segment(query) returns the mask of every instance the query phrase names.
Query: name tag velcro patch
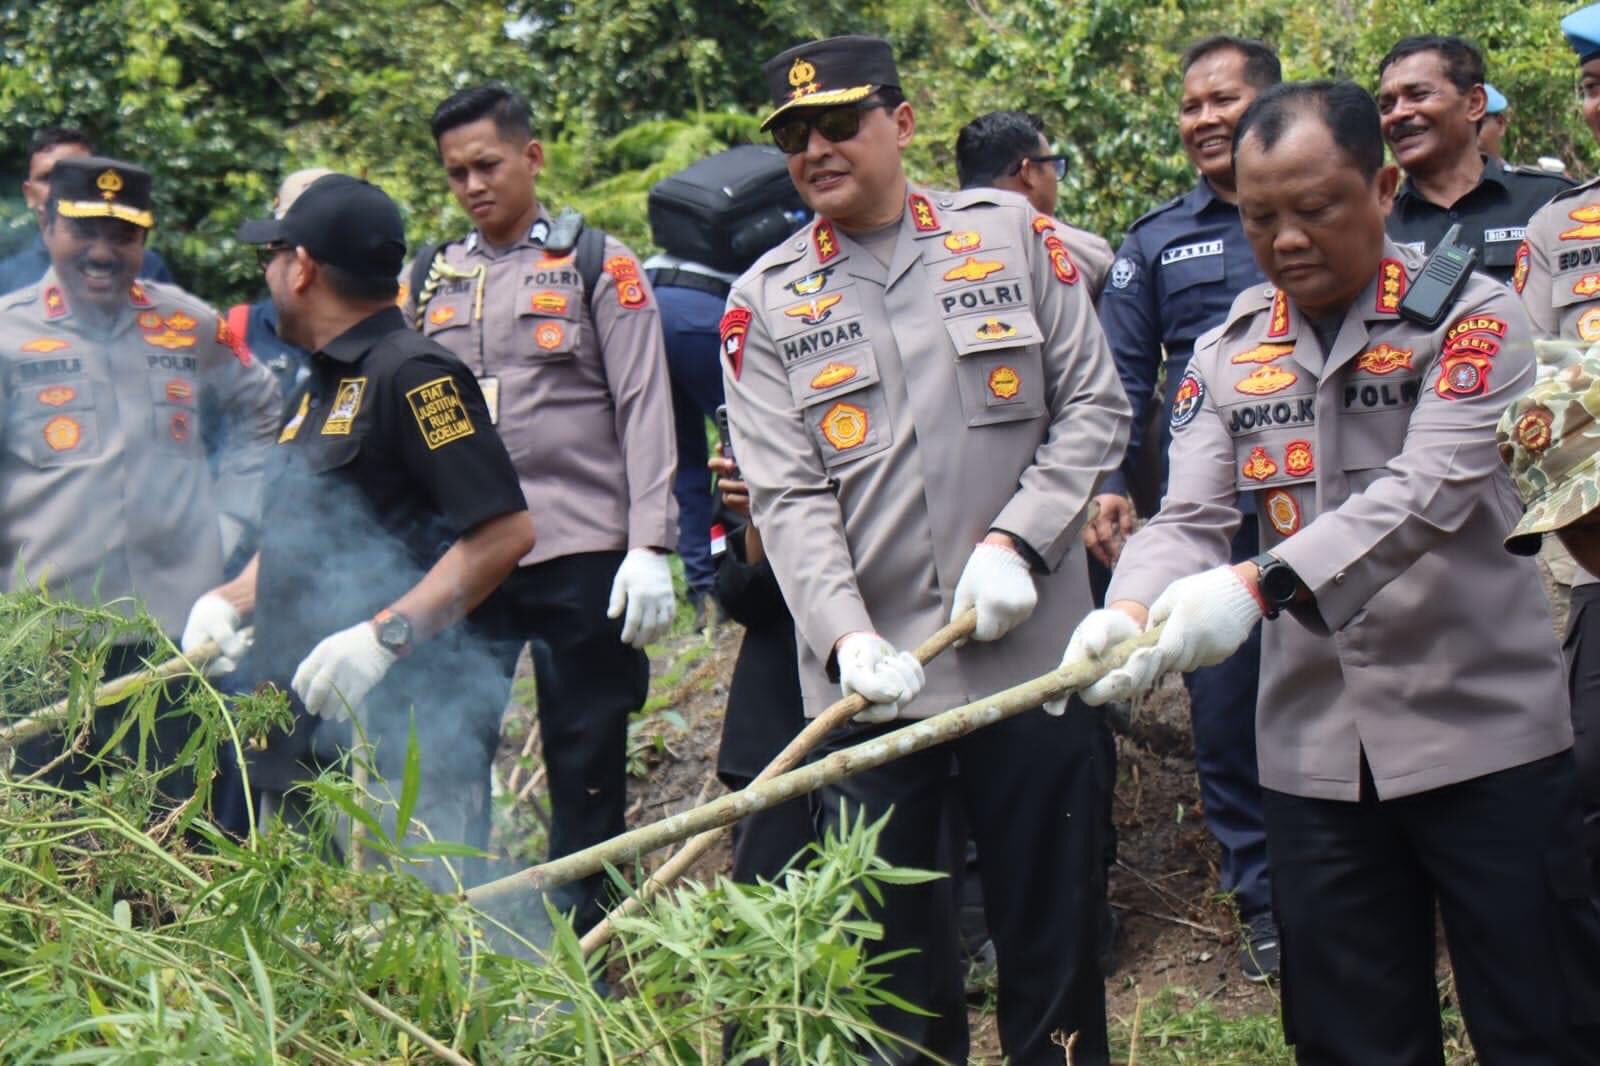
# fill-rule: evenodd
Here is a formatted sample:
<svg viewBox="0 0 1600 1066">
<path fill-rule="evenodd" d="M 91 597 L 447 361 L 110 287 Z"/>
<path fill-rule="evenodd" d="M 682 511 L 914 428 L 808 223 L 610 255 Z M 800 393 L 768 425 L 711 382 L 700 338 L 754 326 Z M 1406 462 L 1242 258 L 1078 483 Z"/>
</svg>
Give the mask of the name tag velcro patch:
<svg viewBox="0 0 1600 1066">
<path fill-rule="evenodd" d="M 1224 250 L 1224 243 L 1220 239 L 1215 241 L 1201 242 L 1168 249 L 1163 252 L 1160 259 L 1160 265 L 1165 266 L 1173 263 L 1201 257 L 1221 255 Z"/>
<path fill-rule="evenodd" d="M 424 440 L 431 451 L 454 441 L 474 435 L 475 428 L 462 400 L 455 380 L 447 375 L 433 380 L 408 391 L 406 397 Z"/>
</svg>

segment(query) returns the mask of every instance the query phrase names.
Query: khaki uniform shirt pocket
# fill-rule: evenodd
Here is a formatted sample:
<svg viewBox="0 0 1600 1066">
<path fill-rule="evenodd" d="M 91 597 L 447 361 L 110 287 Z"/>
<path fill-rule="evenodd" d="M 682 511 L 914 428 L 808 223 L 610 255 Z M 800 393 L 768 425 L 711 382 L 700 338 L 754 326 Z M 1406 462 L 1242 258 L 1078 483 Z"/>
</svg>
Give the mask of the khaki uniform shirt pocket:
<svg viewBox="0 0 1600 1066">
<path fill-rule="evenodd" d="M 1221 240 L 1197 245 L 1188 245 L 1166 249 L 1158 265 L 1161 286 L 1168 297 L 1194 286 L 1221 284 L 1225 279 L 1225 260 Z"/>
<path fill-rule="evenodd" d="M 1551 282 L 1551 300 L 1560 324 L 1559 336 L 1572 337 L 1588 342 L 1600 342 L 1600 264 L 1595 264 L 1591 270 L 1556 276 Z"/>
<path fill-rule="evenodd" d="M 1524 227 L 1492 227 L 1483 230 L 1483 267 L 1499 270 L 1510 270 L 1514 265 L 1518 251 L 1525 234 Z"/>
<path fill-rule="evenodd" d="M 13 456 L 29 466 L 40 468 L 55 468 L 88 462 L 99 458 L 103 445 L 99 406 L 96 402 L 94 383 L 81 380 L 34 383 L 18 388 L 13 394 L 6 430 L 6 446 Z"/>
<path fill-rule="evenodd" d="M 429 302 L 422 316 L 422 332 L 428 337 L 440 337 L 441 342 L 450 347 L 451 341 L 439 336 L 443 334 L 450 339 L 461 336 L 456 331 L 469 329 L 473 320 L 473 309 L 472 294 L 470 290 L 461 294 L 437 295 Z"/>
<path fill-rule="evenodd" d="M 360 453 L 363 435 L 359 432 L 353 435 L 319 438 L 304 445 L 304 461 L 306 469 L 313 474 L 326 474 L 349 465 Z"/>
<path fill-rule="evenodd" d="M 149 386 L 153 416 L 153 435 L 159 446 L 184 454 L 199 454 L 202 450 L 200 427 L 200 387 L 193 378 L 174 373 L 151 376 Z"/>
<path fill-rule="evenodd" d="M 1277 430 L 1234 438 L 1236 491 L 1241 495 L 1263 491 L 1272 487 L 1314 483 L 1318 461 L 1318 450 L 1314 424 L 1298 428 Z"/>
<path fill-rule="evenodd" d="M 958 383 L 966 425 L 973 427 L 1029 420 L 1045 416 L 1045 385 L 1041 350 L 1042 334 L 1030 310 L 1022 308 L 990 314 L 979 314 L 947 319 L 944 324 L 956 350 Z"/>
<path fill-rule="evenodd" d="M 533 362 L 551 362 L 572 360 L 580 350 L 583 332 L 586 327 L 582 295 L 570 290 L 526 283 L 521 291 L 516 326 L 516 355 Z"/>
<path fill-rule="evenodd" d="M 790 389 L 796 407 L 802 411 L 806 426 L 826 469 L 830 471 L 887 449 L 892 442 L 892 429 L 872 347 L 862 346 L 788 367 Z"/>
</svg>

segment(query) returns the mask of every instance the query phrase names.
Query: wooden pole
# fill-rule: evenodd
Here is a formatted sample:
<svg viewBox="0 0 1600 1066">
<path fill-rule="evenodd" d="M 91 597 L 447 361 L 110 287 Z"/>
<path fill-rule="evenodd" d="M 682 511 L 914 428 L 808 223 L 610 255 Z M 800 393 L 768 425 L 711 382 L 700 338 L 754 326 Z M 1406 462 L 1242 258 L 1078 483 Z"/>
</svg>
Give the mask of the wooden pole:
<svg viewBox="0 0 1600 1066">
<path fill-rule="evenodd" d="M 608 941 L 613 933 L 612 916 L 630 914 L 640 908 L 645 900 L 680 877 L 714 845 L 726 826 L 721 826 L 694 837 L 646 880 L 637 893 L 628 897 L 581 939 L 581 948 L 586 956 Z M 834 703 L 815 718 L 755 777 L 747 788 L 770 780 L 796 766 L 829 734 L 869 706 L 860 695 L 852 695 Z M 971 636 L 976 620 L 976 611 L 969 609 L 961 617 L 941 628 L 912 652 L 924 666 L 954 644 Z"/>
<path fill-rule="evenodd" d="M 190 672 L 200 673 L 208 663 L 219 655 L 220 650 L 214 642 L 208 641 L 188 656 L 179 655 L 155 667 L 121 676 L 100 685 L 93 694 L 94 706 L 102 706 L 116 702 L 146 684 L 169 680 Z M 23 742 L 60 726 L 69 716 L 69 699 L 62 699 L 31 716 L 0 727 L 0 751 L 11 749 Z"/>
<path fill-rule="evenodd" d="M 471 889 L 466 894 L 468 902 L 481 907 L 520 892 L 544 891 L 634 860 L 640 856 L 738 820 L 847 777 L 949 741 L 1086 687 L 1123 663 L 1136 649 L 1155 644 L 1161 627 L 1154 627 L 1112 649 L 1098 661 L 1079 660 L 991 696 L 911 724 L 693 809 L 635 829 L 591 847 Z"/>
</svg>

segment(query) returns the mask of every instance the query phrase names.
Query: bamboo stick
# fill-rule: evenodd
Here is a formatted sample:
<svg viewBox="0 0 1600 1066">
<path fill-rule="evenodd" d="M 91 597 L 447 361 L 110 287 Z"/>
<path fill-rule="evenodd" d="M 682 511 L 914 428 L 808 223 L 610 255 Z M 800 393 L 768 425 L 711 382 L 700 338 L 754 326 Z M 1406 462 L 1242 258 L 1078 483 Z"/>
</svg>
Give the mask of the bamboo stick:
<svg viewBox="0 0 1600 1066">
<path fill-rule="evenodd" d="M 479 907 L 521 891 L 543 891 L 572 882 L 707 831 L 718 828 L 824 786 L 962 736 L 1088 686 L 1122 664 L 1134 650 L 1154 644 L 1160 633 L 1159 625 L 1117 646 L 1098 661 L 1078 660 L 989 697 L 913 723 L 699 807 L 635 829 L 591 847 L 468 890 L 466 899 Z"/>
<path fill-rule="evenodd" d="M 693 838 L 647 879 L 636 894 L 628 896 L 620 905 L 583 936 L 580 947 L 586 956 L 608 941 L 613 933 L 612 916 L 630 914 L 640 908 L 645 900 L 680 877 L 714 845 L 726 826 L 720 826 Z M 869 706 L 860 695 L 851 695 L 834 703 L 815 718 L 758 774 L 747 788 L 770 780 L 799 764 L 824 738 Z M 954 644 L 971 636 L 976 620 L 975 610 L 969 609 L 961 617 L 941 628 L 912 652 L 924 666 Z"/>
<path fill-rule="evenodd" d="M 208 641 L 187 657 L 181 654 L 155 667 L 127 674 L 103 683 L 96 688 L 93 697 L 95 706 L 102 706 L 119 701 L 136 689 L 150 683 L 169 680 L 192 671 L 198 673 L 221 652 L 215 643 Z M 0 727 L 0 751 L 4 751 L 57 727 L 68 718 L 70 698 L 56 702 L 30 716 Z"/>
</svg>

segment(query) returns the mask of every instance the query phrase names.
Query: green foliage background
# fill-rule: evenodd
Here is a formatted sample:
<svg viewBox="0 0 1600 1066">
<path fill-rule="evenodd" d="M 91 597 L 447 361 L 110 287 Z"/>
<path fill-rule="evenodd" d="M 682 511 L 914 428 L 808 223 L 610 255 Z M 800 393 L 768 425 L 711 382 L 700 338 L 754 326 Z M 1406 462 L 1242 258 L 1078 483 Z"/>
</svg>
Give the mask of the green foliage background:
<svg viewBox="0 0 1600 1066">
<path fill-rule="evenodd" d="M 1600 156 L 1576 113 L 1574 58 L 1561 39 L 1557 20 L 1575 5 L 1565 0 L 1487 6 L 1467 0 L 1406 4 L 1385 0 L 1335 0 L 1313 7 L 1290 0 L 979 0 L 944 5 L 905 0 L 476 0 L 407 5 L 365 0 L 0 0 L 0 171 L 12 196 L 31 129 L 51 122 L 83 125 L 111 152 L 148 165 L 158 175 L 159 247 L 187 286 L 219 304 L 256 294 L 255 268 L 230 237 L 240 219 L 265 210 L 278 179 L 301 166 L 325 165 L 369 176 L 405 205 L 413 240 L 437 238 L 467 228 L 444 187 L 426 125 L 431 110 L 450 90 L 486 79 L 502 80 L 529 94 L 550 164 L 540 192 L 548 202 L 575 206 L 643 251 L 649 247 L 643 200 L 653 181 L 728 143 L 752 139 L 766 99 L 760 61 L 802 38 L 840 32 L 879 32 L 893 40 L 920 129 L 908 162 L 916 179 L 952 185 L 954 133 L 973 115 L 998 107 L 1036 110 L 1072 160 L 1061 203 L 1061 215 L 1118 241 L 1129 222 L 1191 181 L 1175 132 L 1178 53 L 1196 36 L 1223 31 L 1259 36 L 1279 47 L 1289 77 L 1342 76 L 1373 87 L 1377 61 L 1397 38 L 1415 32 L 1461 33 L 1485 48 L 1492 80 L 1514 103 L 1507 158 L 1563 157 L 1574 174 L 1592 174 Z M 24 236 L 29 223 L 12 200 L 11 238 Z"/>
</svg>

